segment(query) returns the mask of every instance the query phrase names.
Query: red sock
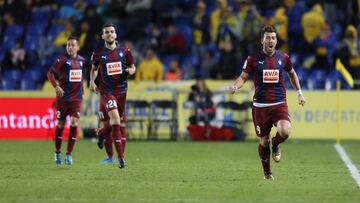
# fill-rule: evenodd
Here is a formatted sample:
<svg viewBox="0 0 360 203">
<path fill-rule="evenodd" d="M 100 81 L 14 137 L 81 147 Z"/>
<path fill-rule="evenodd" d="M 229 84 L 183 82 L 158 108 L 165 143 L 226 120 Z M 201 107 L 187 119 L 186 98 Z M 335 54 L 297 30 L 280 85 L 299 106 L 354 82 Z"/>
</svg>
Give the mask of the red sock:
<svg viewBox="0 0 360 203">
<path fill-rule="evenodd" d="M 60 153 L 61 151 L 62 137 L 63 129 L 65 128 L 62 128 L 56 127 L 55 134 L 55 151 L 56 153 Z"/>
<path fill-rule="evenodd" d="M 77 127 L 71 126 L 70 129 L 68 140 L 67 148 L 67 152 L 66 154 L 68 155 L 72 153 L 76 140 L 77 132 Z"/>
<path fill-rule="evenodd" d="M 280 143 L 284 142 L 288 137 L 287 135 L 285 138 L 281 136 L 280 135 L 277 131 L 275 138 L 274 136 L 272 139 L 272 145 L 273 147 L 277 147 Z"/>
<path fill-rule="evenodd" d="M 265 147 L 260 144 L 259 143 L 258 150 L 259 156 L 261 160 L 264 172 L 265 173 L 272 171 L 270 169 L 270 148 L 269 146 Z"/>
<path fill-rule="evenodd" d="M 110 124 L 109 123 L 105 123 L 104 127 L 102 129 L 102 133 L 105 139 L 104 140 L 104 144 L 106 153 L 108 157 L 113 157 L 113 149 L 112 145 L 113 141 L 111 133 L 112 128 Z"/>
<path fill-rule="evenodd" d="M 112 136 L 114 140 L 115 147 L 118 155 L 118 158 L 123 158 L 124 156 L 123 157 L 123 152 L 121 140 L 121 136 L 120 125 L 118 125 L 114 124 L 116 125 L 112 125 Z"/>
<path fill-rule="evenodd" d="M 123 153 L 125 156 L 125 148 L 127 139 L 126 128 L 124 127 L 120 127 L 121 134 L 121 138 L 122 146 Z"/>
</svg>

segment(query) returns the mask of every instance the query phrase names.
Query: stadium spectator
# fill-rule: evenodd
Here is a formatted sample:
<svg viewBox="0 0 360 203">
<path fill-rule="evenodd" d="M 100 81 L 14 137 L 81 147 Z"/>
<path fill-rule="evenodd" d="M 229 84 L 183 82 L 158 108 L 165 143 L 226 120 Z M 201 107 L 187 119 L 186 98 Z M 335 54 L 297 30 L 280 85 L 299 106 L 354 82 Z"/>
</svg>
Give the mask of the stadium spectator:
<svg viewBox="0 0 360 203">
<path fill-rule="evenodd" d="M 167 26 L 167 36 L 165 40 L 165 53 L 168 54 L 176 54 L 181 55 L 185 54 L 187 50 L 187 46 L 185 38 L 183 34 L 184 33 L 181 33 L 175 25 L 171 24 Z"/>
<path fill-rule="evenodd" d="M 346 28 L 343 41 L 339 48 L 338 53 L 337 55 L 341 58 L 340 59 L 344 65 L 350 73 L 354 79 L 358 81 L 354 86 L 354 89 L 360 89 L 360 83 L 359 85 L 360 75 L 360 42 L 358 38 L 358 34 L 356 29 L 353 25 L 349 24 Z"/>
<path fill-rule="evenodd" d="M 301 22 L 301 18 L 304 12 L 304 8 L 299 3 L 294 0 L 283 0 L 285 8 L 285 13 L 288 19 L 287 30 L 288 47 L 290 54 L 295 53 L 298 51 L 298 47 L 299 47 L 303 44 L 304 38 L 302 33 L 303 33 Z"/>
<path fill-rule="evenodd" d="M 227 8 L 227 0 L 216 0 L 216 8 L 211 12 L 210 17 L 210 30 L 212 42 L 215 42 L 217 38 L 218 34 L 218 28 L 220 24 L 221 19 L 221 15 L 224 13 Z"/>
<path fill-rule="evenodd" d="M 168 81 L 177 81 L 182 79 L 182 70 L 180 66 L 179 61 L 175 58 L 173 58 L 170 62 L 169 69 L 166 73 L 165 76 L 165 80 Z"/>
<path fill-rule="evenodd" d="M 73 150 L 77 135 L 77 129 L 79 122 L 83 92 L 83 77 L 82 73 L 84 62 L 84 58 L 77 54 L 80 48 L 78 41 L 75 37 L 70 36 L 67 42 L 66 47 L 67 53 L 58 58 L 47 74 L 48 79 L 54 88 L 56 93 L 57 116 L 58 122 L 55 132 L 55 164 L 61 165 L 63 162 L 61 158 L 61 152 L 62 136 L 67 116 L 70 116 L 70 131 L 68 139 L 67 150 L 65 160 L 65 164 L 70 165 L 74 163 L 71 155 Z"/>
<path fill-rule="evenodd" d="M 334 68 L 334 57 L 336 50 L 336 39 L 335 35 L 331 32 L 330 27 L 326 24 L 324 28 L 318 37 L 314 39 L 315 51 L 315 62 L 313 66 L 313 68 L 322 69 L 326 71 L 324 72 L 329 72 L 330 70 Z"/>
<path fill-rule="evenodd" d="M 197 125 L 203 125 L 208 126 L 210 125 L 210 121 L 214 119 L 215 117 L 215 108 L 214 104 L 212 100 L 212 93 L 208 88 L 206 84 L 204 79 L 197 79 L 195 84 L 191 86 L 191 91 L 188 97 L 188 101 L 189 101 L 193 102 L 194 106 L 194 110 L 192 115 L 189 117 L 190 124 Z"/>
<path fill-rule="evenodd" d="M 303 51 L 304 53 L 308 52 L 309 53 L 314 53 L 314 49 L 315 49 L 313 42 L 315 38 L 317 38 L 320 34 L 322 30 L 324 30 L 326 24 L 322 6 L 319 4 L 315 4 L 311 9 L 311 10 L 303 14 L 301 24 L 302 22 L 303 33 L 305 40 L 305 44 L 302 45 Z"/>
<path fill-rule="evenodd" d="M 238 41 L 239 33 L 239 25 L 238 21 L 236 17 L 233 13 L 233 8 L 231 7 L 227 7 L 223 12 L 220 17 L 220 22 L 218 26 L 218 30 L 217 34 L 216 43 L 220 51 L 224 49 L 224 43 L 229 42 L 233 44 L 233 47 L 235 47 Z"/>
<path fill-rule="evenodd" d="M 98 49 L 93 53 L 92 60 L 93 65 L 90 74 L 90 90 L 96 93 L 100 93 L 100 108 L 99 116 L 102 123 L 102 128 L 98 131 L 99 139 L 98 145 L 101 149 L 103 146 L 103 140 L 105 137 L 105 147 L 107 156 L 103 163 L 114 163 L 112 148 L 112 143 L 114 143 L 118 156 L 119 168 L 125 168 L 125 161 L 124 157 L 126 141 L 126 115 L 125 108 L 127 89 L 127 77 L 134 74 L 136 70 L 131 52 L 125 45 L 119 44 L 116 41 L 117 34 L 113 24 L 104 24 L 102 31 L 102 38 L 105 42 L 105 46 Z M 99 87 L 95 84 L 95 80 L 97 77 L 100 73 Z"/>
<path fill-rule="evenodd" d="M 18 38 L 14 47 L 13 47 L 5 53 L 4 59 L 3 60 L 1 64 L 4 69 L 19 69 L 24 70 L 28 67 L 29 63 L 29 58 L 26 50 L 23 46 L 23 40 L 20 38 Z"/>
<path fill-rule="evenodd" d="M 246 56 L 252 53 L 254 53 L 258 46 L 257 45 L 259 33 L 260 33 L 258 28 L 263 25 L 265 21 L 263 17 L 262 17 L 257 9 L 255 4 L 250 0 L 236 0 L 237 17 L 239 21 L 239 42 L 240 52 L 244 60 Z"/>
<path fill-rule="evenodd" d="M 216 78 L 219 79 L 234 79 L 234 75 L 238 72 L 236 72 L 237 66 L 237 60 L 235 51 L 233 45 L 230 41 L 226 41 L 223 45 L 224 46 L 223 50 L 220 51 L 220 57 L 219 62 L 215 68 L 216 74 Z"/>
<path fill-rule="evenodd" d="M 200 58 L 204 58 L 204 57 L 206 53 L 207 45 L 211 40 L 209 25 L 210 25 L 209 17 L 206 14 L 206 6 L 205 2 L 201 1 L 199 1 L 197 5 L 197 9 L 192 22 L 193 38 L 193 46 L 195 50 L 194 51 L 197 55 Z"/>
<path fill-rule="evenodd" d="M 259 141 L 258 151 L 264 171 L 264 179 L 274 179 L 270 166 L 270 133 L 272 126 L 277 126 L 277 131 L 276 136 L 272 138 L 271 142 L 272 146 L 272 157 L 275 162 L 279 162 L 281 158 L 281 153 L 279 144 L 285 141 L 289 136 L 291 127 L 290 118 L 286 101 L 285 76 L 285 72 L 287 72 L 293 86 L 297 92 L 299 105 L 305 105 L 305 99 L 302 93 L 299 80 L 288 55 L 281 51 L 276 50 L 277 38 L 276 30 L 274 26 L 263 26 L 261 41 L 263 47 L 262 51 L 248 57 L 244 64 L 242 73 L 229 88 L 230 92 L 233 93 L 238 89 L 242 87 L 249 77 L 251 73 L 254 77 L 255 92 L 253 100 L 253 121 Z"/>
<path fill-rule="evenodd" d="M 146 51 L 146 55 L 144 59 L 140 62 L 138 70 L 136 74 L 135 80 L 138 82 L 140 81 L 149 80 L 155 81 L 157 82 L 163 80 L 164 70 L 162 62 L 158 59 L 154 51 L 150 48 L 149 47 Z"/>
</svg>

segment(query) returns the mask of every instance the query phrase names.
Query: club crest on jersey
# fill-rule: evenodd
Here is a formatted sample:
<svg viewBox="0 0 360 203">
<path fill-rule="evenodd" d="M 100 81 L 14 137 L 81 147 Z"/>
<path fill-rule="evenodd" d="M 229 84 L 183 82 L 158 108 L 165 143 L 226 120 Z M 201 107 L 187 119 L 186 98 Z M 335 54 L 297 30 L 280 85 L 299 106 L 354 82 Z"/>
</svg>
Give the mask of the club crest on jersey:
<svg viewBox="0 0 360 203">
<path fill-rule="evenodd" d="M 69 77 L 69 81 L 72 82 L 81 82 L 82 78 L 82 70 L 75 69 L 77 70 L 70 70 L 69 75 L 70 73 Z"/>
<path fill-rule="evenodd" d="M 279 81 L 279 70 L 268 69 L 264 69 L 263 72 L 263 82 L 266 83 L 278 83 Z"/>
<path fill-rule="evenodd" d="M 123 57 L 123 53 L 121 51 L 119 54 L 120 57 Z"/>
<path fill-rule="evenodd" d="M 80 60 L 79 64 L 82 68 L 83 65 L 83 62 L 81 61 Z"/>
<path fill-rule="evenodd" d="M 281 65 L 282 65 L 282 61 L 280 60 L 278 60 L 278 64 Z"/>
<path fill-rule="evenodd" d="M 122 74 L 122 67 L 121 62 L 114 62 L 110 63 L 106 63 L 107 73 L 109 75 L 113 75 Z"/>
</svg>

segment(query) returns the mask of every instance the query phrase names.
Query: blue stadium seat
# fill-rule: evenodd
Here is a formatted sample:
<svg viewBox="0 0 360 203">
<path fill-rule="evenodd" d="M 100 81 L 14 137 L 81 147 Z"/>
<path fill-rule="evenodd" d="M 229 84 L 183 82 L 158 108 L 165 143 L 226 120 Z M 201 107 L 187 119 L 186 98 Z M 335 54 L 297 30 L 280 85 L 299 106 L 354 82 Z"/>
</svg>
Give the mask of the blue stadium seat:
<svg viewBox="0 0 360 203">
<path fill-rule="evenodd" d="M 5 90 L 17 90 L 19 86 L 19 85 L 18 81 L 15 81 L 8 78 L 4 78 L 2 81 L 2 89 Z"/>
<path fill-rule="evenodd" d="M 8 80 L 19 81 L 22 77 L 22 71 L 15 69 L 8 69 L 10 70 L 5 70 L 4 73 L 4 79 Z"/>
<path fill-rule="evenodd" d="M 327 75 L 326 71 L 325 71 L 321 69 L 314 69 L 310 71 L 310 77 L 308 79 L 307 83 L 308 87 L 310 90 L 317 89 L 325 89 L 325 83 L 326 75 Z"/>
<path fill-rule="evenodd" d="M 56 24 L 51 26 L 47 36 L 48 41 L 53 41 L 56 37 L 58 34 L 59 33 L 64 29 L 64 25 L 60 24 Z"/>
<path fill-rule="evenodd" d="M 300 84 L 302 88 L 303 89 L 307 89 L 307 82 L 309 75 L 308 77 L 308 73 L 309 71 L 307 69 L 300 67 L 296 69 L 296 72 L 298 76 Z"/>
<path fill-rule="evenodd" d="M 20 83 L 20 86 L 21 90 L 36 90 L 37 88 L 37 82 L 30 78 L 23 78 Z"/>
<path fill-rule="evenodd" d="M 38 69 L 29 69 L 31 70 L 26 70 L 23 77 L 27 79 L 30 79 L 36 82 L 40 81 L 42 79 L 43 75 L 43 74 L 42 70 Z"/>
</svg>

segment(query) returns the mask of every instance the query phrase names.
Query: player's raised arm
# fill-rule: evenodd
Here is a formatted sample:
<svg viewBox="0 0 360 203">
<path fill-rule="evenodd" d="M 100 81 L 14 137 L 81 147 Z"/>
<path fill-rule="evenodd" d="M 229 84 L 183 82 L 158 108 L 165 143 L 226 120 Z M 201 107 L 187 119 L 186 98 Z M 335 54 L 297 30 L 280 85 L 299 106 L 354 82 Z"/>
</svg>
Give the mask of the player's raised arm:
<svg viewBox="0 0 360 203">
<path fill-rule="evenodd" d="M 98 93 L 98 89 L 96 84 L 95 83 L 95 79 L 97 78 L 99 67 L 99 65 L 94 65 L 93 63 L 90 73 L 90 90 L 94 92 L 94 93 Z"/>
<path fill-rule="evenodd" d="M 288 71 L 289 78 L 290 76 L 290 81 L 294 89 L 297 91 L 298 99 L 299 104 L 303 106 L 305 105 L 306 101 L 304 97 L 301 89 L 299 80 L 297 75 L 294 69 L 292 69 L 289 73 Z"/>
<path fill-rule="evenodd" d="M 241 88 L 247 80 L 249 76 L 249 74 L 243 71 L 241 74 L 229 88 L 230 93 L 232 93 L 233 94 L 236 90 Z"/>
</svg>

